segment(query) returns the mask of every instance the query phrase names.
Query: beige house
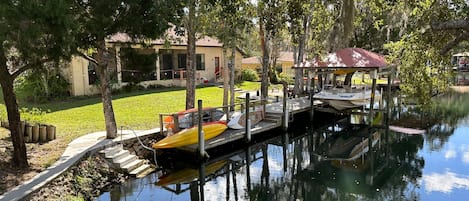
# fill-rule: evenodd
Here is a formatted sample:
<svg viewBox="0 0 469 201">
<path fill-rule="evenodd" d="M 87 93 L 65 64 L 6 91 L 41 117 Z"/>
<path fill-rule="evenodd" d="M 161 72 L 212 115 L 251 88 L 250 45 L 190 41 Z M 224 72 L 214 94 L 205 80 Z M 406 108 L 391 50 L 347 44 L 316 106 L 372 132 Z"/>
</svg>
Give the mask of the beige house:
<svg viewBox="0 0 469 201">
<path fill-rule="evenodd" d="M 137 83 L 145 87 L 152 85 L 173 86 L 186 86 L 186 65 L 187 53 L 186 48 L 187 44 L 185 38 L 180 37 L 176 37 L 174 33 L 168 33 L 170 39 L 165 40 L 161 39 L 157 40 L 145 41 L 143 45 L 132 42 L 131 38 L 126 34 L 117 34 L 110 37 L 107 41 L 107 46 L 115 49 L 116 55 L 115 59 L 114 72 L 112 76 L 113 87 L 118 88 L 130 83 Z M 228 66 L 230 60 L 231 52 L 228 48 L 225 55 L 221 44 L 217 39 L 209 37 L 202 37 L 196 43 L 196 83 L 216 82 L 222 79 L 223 68 Z M 81 57 L 74 57 L 71 62 L 68 68 L 64 69 L 64 74 L 71 84 L 71 95 L 75 96 L 84 95 L 90 95 L 99 93 L 97 76 L 93 66 L 85 59 Z M 235 54 L 235 68 L 240 69 L 242 56 L 241 51 L 237 50 Z"/>
<path fill-rule="evenodd" d="M 295 65 L 294 64 L 293 56 L 293 52 L 280 52 L 277 58 L 277 71 L 282 72 L 289 74 L 294 74 L 294 71 L 290 68 Z M 253 56 L 255 57 L 250 57 L 242 59 L 242 69 L 252 69 L 261 72 L 262 65 L 261 62 L 261 58 L 257 56 Z"/>
</svg>

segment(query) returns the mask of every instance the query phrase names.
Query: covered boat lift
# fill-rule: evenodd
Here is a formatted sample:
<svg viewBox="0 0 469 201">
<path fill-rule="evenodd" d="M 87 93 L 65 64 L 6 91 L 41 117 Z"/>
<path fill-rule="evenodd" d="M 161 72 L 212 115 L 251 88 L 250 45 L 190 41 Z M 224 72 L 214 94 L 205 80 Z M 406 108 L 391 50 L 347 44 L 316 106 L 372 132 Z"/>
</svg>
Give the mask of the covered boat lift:
<svg viewBox="0 0 469 201">
<path fill-rule="evenodd" d="M 295 69 L 303 70 L 307 75 L 306 91 L 309 95 L 312 102 L 314 101 L 314 93 L 321 90 L 329 80 L 334 85 L 336 84 L 335 75 L 347 75 L 344 82 L 344 85 L 351 85 L 353 73 L 359 71 L 370 75 L 370 79 L 372 80 L 371 87 L 372 91 L 369 110 L 370 120 L 373 116 L 373 104 L 375 101 L 375 93 L 377 86 L 377 79 L 380 77 L 387 77 L 387 96 L 386 98 L 389 104 L 390 99 L 390 95 L 393 78 L 396 73 L 396 69 L 394 65 L 389 65 L 385 58 L 382 55 L 359 48 L 345 48 L 329 54 L 322 58 L 316 58 L 311 61 L 302 63 L 293 67 Z M 345 111 L 337 111 L 333 109 L 320 107 L 312 109 L 312 114 L 315 109 L 326 112 L 339 113 L 343 114 Z M 327 76 L 332 74 L 333 76 L 332 80 L 325 79 Z M 317 78 L 318 84 L 316 84 L 316 76 Z"/>
</svg>

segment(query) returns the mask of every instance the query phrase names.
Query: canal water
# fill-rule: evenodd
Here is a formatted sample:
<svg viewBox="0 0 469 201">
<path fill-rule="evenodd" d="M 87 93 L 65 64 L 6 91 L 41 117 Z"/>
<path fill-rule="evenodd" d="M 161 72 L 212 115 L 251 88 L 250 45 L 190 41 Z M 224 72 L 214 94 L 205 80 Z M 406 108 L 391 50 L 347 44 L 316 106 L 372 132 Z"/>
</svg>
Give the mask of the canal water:
<svg viewBox="0 0 469 201">
<path fill-rule="evenodd" d="M 271 133 L 272 137 L 265 139 L 256 139 L 256 143 L 249 146 L 236 145 L 232 147 L 226 147 L 211 154 L 210 160 L 202 164 L 187 163 L 188 159 L 180 159 L 176 157 L 169 157 L 161 164 L 164 169 L 141 179 L 132 179 L 121 185 L 117 185 L 102 194 L 97 200 L 128 200 L 188 201 L 205 200 L 209 201 L 228 200 L 264 200 L 268 201 L 285 200 L 423 200 L 467 200 L 469 196 L 469 100 L 469 95 L 451 94 L 438 99 L 437 106 L 423 112 L 412 107 L 393 109 L 391 113 L 394 120 L 390 123 L 408 126 L 422 124 L 427 128 L 425 135 L 410 135 L 393 132 L 385 128 L 377 129 L 355 124 L 349 124 L 354 118 L 338 118 L 333 120 L 316 114 L 316 118 L 323 119 L 333 123 L 309 125 L 295 123 L 293 129 L 287 133 L 278 130 Z M 295 119 L 296 123 L 302 121 L 301 116 Z"/>
</svg>

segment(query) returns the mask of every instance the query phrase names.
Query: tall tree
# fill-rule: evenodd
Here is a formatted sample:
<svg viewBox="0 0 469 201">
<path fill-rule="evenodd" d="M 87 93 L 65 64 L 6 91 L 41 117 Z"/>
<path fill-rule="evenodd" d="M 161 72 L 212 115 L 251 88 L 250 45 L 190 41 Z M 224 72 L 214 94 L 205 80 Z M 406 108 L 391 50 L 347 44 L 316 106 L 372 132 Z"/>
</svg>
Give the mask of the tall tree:
<svg viewBox="0 0 469 201">
<path fill-rule="evenodd" d="M 271 70 L 270 62 L 270 48 L 272 39 L 278 37 L 278 33 L 285 27 L 285 20 L 284 15 L 286 6 L 284 0 L 262 0 L 257 2 L 257 9 L 259 21 L 258 20 L 260 42 L 262 57 L 261 61 L 262 61 L 261 88 L 261 98 L 266 99 L 268 95 L 269 76 L 269 70 Z"/>
<path fill-rule="evenodd" d="M 209 17 L 210 21 L 216 26 L 206 26 L 205 29 L 208 34 L 216 36 L 223 44 L 225 54 L 228 49 L 230 50 L 229 63 L 224 74 L 230 75 L 224 78 L 224 105 L 228 105 L 228 90 L 229 92 L 230 105 L 234 105 L 235 97 L 234 87 L 235 77 L 236 55 L 238 45 L 244 38 L 242 32 L 249 32 L 252 24 L 252 4 L 247 0 L 237 0 L 235 1 L 214 1 L 210 4 L 211 10 Z"/>
<path fill-rule="evenodd" d="M 100 89 L 102 98 L 107 137 L 110 138 L 115 138 L 117 134 L 117 128 L 112 103 L 110 80 L 115 54 L 113 47 L 106 46 L 106 38 L 117 33 L 125 33 L 135 42 L 142 42 L 147 38 L 157 38 L 171 26 L 170 23 L 178 23 L 180 17 L 183 13 L 184 0 L 179 1 L 165 0 L 122 0 L 118 1 L 110 0 L 75 0 L 74 12 L 77 14 L 76 18 L 80 25 L 80 29 L 77 35 L 79 41 L 78 45 L 81 50 L 86 50 L 93 49 L 93 54 L 81 53 L 89 61 L 95 64 L 97 73 L 100 83 Z"/>
<path fill-rule="evenodd" d="M 300 66 L 304 59 L 305 50 L 308 37 L 314 9 L 314 0 L 307 1 L 295 0 L 289 0 L 287 6 L 288 4 L 288 13 L 287 17 L 289 24 L 289 30 L 292 35 L 292 41 L 295 45 L 295 50 L 294 63 Z M 295 70 L 295 78 L 294 93 L 299 94 L 303 93 L 304 84 L 303 81 L 303 69 L 297 68 Z"/>
<path fill-rule="evenodd" d="M 14 89 L 14 80 L 21 74 L 29 69 L 42 68 L 45 63 L 57 61 L 70 58 L 72 47 L 74 40 L 70 35 L 73 31 L 74 24 L 69 2 L 61 0 L 25 0 L 19 1 L 5 0 L 0 2 L 0 82 L 2 89 L 4 100 L 7 110 L 11 136 L 14 149 L 13 154 L 12 161 L 17 167 L 22 168 L 28 167 L 26 148 L 24 142 L 24 134 L 20 132 L 20 114 Z"/>
<path fill-rule="evenodd" d="M 199 0 L 189 0 L 188 7 L 188 14 L 186 18 L 185 24 L 187 33 L 187 59 L 186 70 L 187 74 L 186 85 L 186 109 L 190 109 L 195 107 L 195 95 L 196 85 L 195 81 L 196 77 L 196 71 L 195 67 L 196 63 L 196 34 L 199 28 L 198 23 L 197 17 L 198 17 L 197 11 L 199 7 Z"/>
</svg>

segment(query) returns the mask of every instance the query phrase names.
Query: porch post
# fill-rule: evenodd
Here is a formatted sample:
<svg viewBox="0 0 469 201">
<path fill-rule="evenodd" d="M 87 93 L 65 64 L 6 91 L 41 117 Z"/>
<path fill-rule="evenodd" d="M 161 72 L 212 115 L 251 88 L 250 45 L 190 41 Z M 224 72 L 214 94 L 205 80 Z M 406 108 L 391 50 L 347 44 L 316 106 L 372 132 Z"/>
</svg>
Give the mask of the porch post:
<svg viewBox="0 0 469 201">
<path fill-rule="evenodd" d="M 120 49 L 122 49 L 118 46 L 114 47 L 116 48 L 116 55 L 115 53 L 116 65 L 117 77 L 118 85 L 121 85 L 122 83 L 122 70 L 120 54 Z"/>
<path fill-rule="evenodd" d="M 157 80 L 161 80 L 160 73 L 160 64 L 159 60 L 160 61 L 159 57 L 162 55 L 159 54 L 159 50 L 157 49 L 155 49 L 155 52 L 157 56 L 156 57 L 155 63 L 156 73 L 156 78 Z"/>
</svg>

